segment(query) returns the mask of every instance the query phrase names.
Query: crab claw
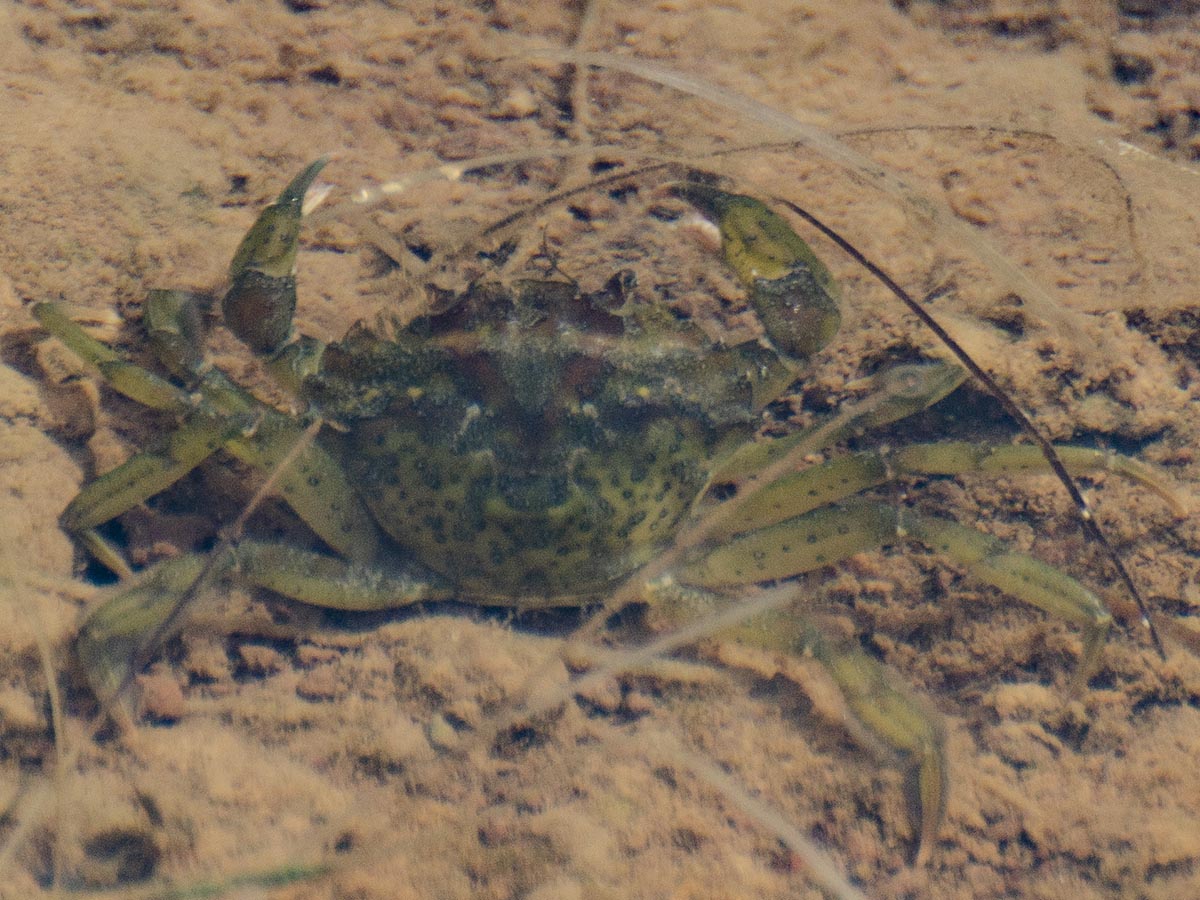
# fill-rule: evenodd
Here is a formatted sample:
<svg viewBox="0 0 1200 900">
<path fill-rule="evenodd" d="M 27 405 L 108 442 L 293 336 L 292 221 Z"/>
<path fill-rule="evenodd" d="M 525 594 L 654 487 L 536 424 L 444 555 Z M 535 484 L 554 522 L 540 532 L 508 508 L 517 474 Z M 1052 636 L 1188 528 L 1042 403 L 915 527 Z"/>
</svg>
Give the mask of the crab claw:
<svg viewBox="0 0 1200 900">
<path fill-rule="evenodd" d="M 750 292 L 750 300 L 770 340 L 786 355 L 796 359 L 803 359 L 822 349 L 835 335 L 840 325 L 839 296 L 833 277 L 809 247 L 784 220 L 760 201 L 748 196 L 729 193 L 706 184 L 687 182 L 671 186 L 672 193 L 693 205 L 716 224 L 720 230 L 725 260 Z"/>
<path fill-rule="evenodd" d="M 296 301 L 295 267 L 304 195 L 329 159 L 323 157 L 310 164 L 287 185 L 276 201 L 265 209 L 243 239 L 231 263 L 230 270 L 231 286 L 222 301 L 224 320 L 233 333 L 256 352 L 274 354 L 290 337 Z"/>
</svg>

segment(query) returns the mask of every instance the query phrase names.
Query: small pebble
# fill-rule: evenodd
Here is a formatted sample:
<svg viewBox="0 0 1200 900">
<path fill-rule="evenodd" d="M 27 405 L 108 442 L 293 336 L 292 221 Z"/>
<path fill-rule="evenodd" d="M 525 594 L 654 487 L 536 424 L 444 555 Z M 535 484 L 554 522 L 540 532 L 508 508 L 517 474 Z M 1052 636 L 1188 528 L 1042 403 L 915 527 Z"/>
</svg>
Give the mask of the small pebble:
<svg viewBox="0 0 1200 900">
<path fill-rule="evenodd" d="M 137 680 L 140 690 L 140 715 L 146 720 L 165 723 L 178 721 L 183 715 L 185 708 L 185 699 L 179 682 L 167 671 L 155 670 L 145 675 L 139 676 Z"/>
<path fill-rule="evenodd" d="M 265 675 L 277 672 L 284 667 L 285 658 L 280 652 L 270 647 L 253 644 L 246 644 L 237 649 L 244 666 L 253 675 Z"/>
<path fill-rule="evenodd" d="M 0 721 L 7 730 L 33 732 L 43 729 L 45 725 L 44 719 L 39 713 L 32 696 L 26 692 L 7 687 L 0 690 Z"/>
<path fill-rule="evenodd" d="M 296 694 L 303 699 L 315 702 L 334 700 L 337 692 L 337 681 L 333 667 L 328 665 L 322 665 L 306 673 L 296 686 Z"/>
<path fill-rule="evenodd" d="M 532 116 L 537 112 L 538 107 L 536 99 L 528 89 L 518 88 L 510 92 L 499 104 L 498 112 L 501 117 L 517 119 Z"/>
<path fill-rule="evenodd" d="M 341 655 L 338 650 L 326 647 L 321 647 L 305 644 L 298 648 L 296 654 L 297 663 L 302 667 L 309 668 L 322 663 L 331 663 L 337 660 Z"/>
<path fill-rule="evenodd" d="M 182 664 L 189 675 L 206 682 L 218 682 L 228 679 L 230 675 L 230 663 L 223 646 L 215 640 L 204 638 L 184 638 L 187 652 Z"/>
</svg>

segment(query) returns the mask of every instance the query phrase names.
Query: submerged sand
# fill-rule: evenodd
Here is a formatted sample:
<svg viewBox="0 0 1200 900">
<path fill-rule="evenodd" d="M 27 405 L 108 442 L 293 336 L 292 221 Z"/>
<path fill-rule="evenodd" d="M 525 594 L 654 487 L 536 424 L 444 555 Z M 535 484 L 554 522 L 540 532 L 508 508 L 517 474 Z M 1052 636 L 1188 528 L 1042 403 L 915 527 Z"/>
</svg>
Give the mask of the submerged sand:
<svg viewBox="0 0 1200 900">
<path fill-rule="evenodd" d="M 140 682 L 132 731 L 97 730 L 86 693 L 68 671 L 67 647 L 84 603 L 102 594 L 56 518 L 82 482 L 117 463 L 169 424 L 105 390 L 37 331 L 27 306 L 56 299 L 140 361 L 139 306 L 148 287 L 214 288 L 253 214 L 309 159 L 336 152 L 325 176 L 339 194 L 447 160 L 591 142 L 612 162 L 780 140 L 739 113 L 620 74 L 581 75 L 532 51 L 573 46 L 656 60 L 836 133 L 854 150 L 889 166 L 1036 280 L 1062 311 L 1042 311 L 953 240 L 931 235 L 915 209 L 803 148 L 755 149 L 712 165 L 754 193 L 782 195 L 827 217 L 931 307 L 1053 438 L 1114 447 L 1167 470 L 1190 504 L 1200 477 L 1196 415 L 1200 85 L 1190 4 L 685 3 L 217 2 L 42 2 L 0 10 L 0 354 L 0 897 L 51 896 L 53 886 L 134 898 L 224 881 L 229 896 L 579 898 L 821 896 L 805 867 L 775 833 L 690 769 L 674 746 L 700 755 L 818 844 L 868 897 L 1175 897 L 1200 896 L 1200 662 L 1196 655 L 1198 521 L 1112 476 L 1084 479 L 1086 496 L 1164 625 L 1167 660 L 1155 656 L 1104 560 L 1081 536 L 1063 491 L 1051 478 L 942 480 L 911 486 L 914 503 L 983 528 L 1094 585 L 1123 619 L 1086 691 L 1069 696 L 1079 632 L 964 579 L 955 565 L 910 545 L 859 556 L 803 582 L 813 602 L 896 671 L 945 723 L 952 779 L 947 817 L 927 866 L 912 866 L 915 835 L 899 772 L 827 715 L 820 682 L 684 661 L 606 679 L 550 714 L 500 731 L 536 671 L 561 684 L 570 614 L 527 621 L 455 607 L 417 613 L 334 617 L 234 590 L 217 592 Z M 932 353 L 933 344 L 888 296 L 828 245 L 817 245 L 846 287 L 844 333 L 778 417 L 799 420 L 846 397 L 848 381 L 892 360 Z M 411 247 L 445 248 L 471 236 L 464 220 L 487 221 L 587 173 L 591 156 L 409 191 L 378 220 Z M 342 223 L 321 230 L 302 259 L 300 327 L 327 339 L 394 302 L 400 277 Z M 244 478 L 222 463 L 122 523 L 127 551 L 139 564 L 185 548 L 245 503 Z M 572 234 L 560 264 L 572 276 L 601 282 L 622 264 L 618 201 L 596 190 L 531 222 L 524 249 Z M 982 392 L 970 388 L 889 440 L 1012 433 Z M 693 240 L 668 231 L 632 237 L 680 254 L 680 270 L 715 282 L 737 329 L 737 296 Z M 252 380 L 254 364 L 218 334 L 217 361 Z M 45 665 L 64 696 L 59 732 L 53 731 Z M 701 317 L 720 306 L 698 291 L 683 298 Z M 606 228 L 604 254 L 582 256 Z M 268 510 L 258 527 L 290 528 Z"/>
</svg>

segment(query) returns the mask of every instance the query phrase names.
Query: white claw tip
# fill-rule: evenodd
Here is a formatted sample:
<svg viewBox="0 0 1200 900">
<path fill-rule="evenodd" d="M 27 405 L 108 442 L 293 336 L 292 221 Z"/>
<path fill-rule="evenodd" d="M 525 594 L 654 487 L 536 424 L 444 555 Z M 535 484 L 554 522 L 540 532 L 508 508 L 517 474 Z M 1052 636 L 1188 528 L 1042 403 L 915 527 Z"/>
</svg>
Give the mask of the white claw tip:
<svg viewBox="0 0 1200 900">
<path fill-rule="evenodd" d="M 311 187 L 307 193 L 302 206 L 302 215 L 308 215 L 318 208 L 328 195 L 333 189 L 333 185 L 321 183 Z"/>
</svg>

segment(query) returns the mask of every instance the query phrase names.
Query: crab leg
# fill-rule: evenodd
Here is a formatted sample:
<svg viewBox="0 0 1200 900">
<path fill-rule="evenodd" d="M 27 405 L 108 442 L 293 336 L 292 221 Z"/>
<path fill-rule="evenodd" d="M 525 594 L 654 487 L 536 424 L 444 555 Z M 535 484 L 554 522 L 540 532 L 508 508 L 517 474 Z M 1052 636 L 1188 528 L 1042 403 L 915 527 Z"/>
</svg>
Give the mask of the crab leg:
<svg viewBox="0 0 1200 900">
<path fill-rule="evenodd" d="M 191 408 L 192 404 L 186 392 L 152 373 L 124 360 L 113 350 L 90 336 L 53 303 L 44 302 L 33 305 L 32 313 L 41 325 L 83 361 L 95 367 L 110 385 L 120 393 L 149 408 L 184 413 Z"/>
<path fill-rule="evenodd" d="M 916 864 L 927 860 L 944 816 L 948 782 L 944 732 L 935 713 L 903 688 L 901 680 L 887 667 L 846 640 L 833 640 L 816 627 L 798 604 L 759 614 L 716 636 L 718 648 L 728 641 L 798 660 L 811 656 L 836 683 L 849 716 L 840 722 L 860 742 L 898 758 L 907 778 L 913 820 L 918 824 Z M 707 620 L 732 602 L 725 595 L 668 581 L 653 584 L 648 591 L 656 628 Z M 742 653 L 729 654 L 716 650 L 722 663 L 745 667 L 770 678 L 780 670 L 770 663 L 765 671 L 755 659 Z"/>
<path fill-rule="evenodd" d="M 450 591 L 400 573 L 382 572 L 377 566 L 348 563 L 338 558 L 285 545 L 254 541 L 246 541 L 217 550 L 217 556 L 190 553 L 156 564 L 135 583 L 93 609 L 83 623 L 75 642 L 76 652 L 91 687 L 103 704 L 109 703 L 129 678 L 132 668 L 155 648 L 148 646 L 176 609 L 176 604 L 203 574 L 215 579 L 231 577 L 244 584 L 265 588 L 287 597 L 324 608 L 357 611 L 391 609 L 449 596 Z"/>
<path fill-rule="evenodd" d="M 925 516 L 887 504 L 865 501 L 838 507 L 824 507 L 732 539 L 680 571 L 680 581 L 703 588 L 722 588 L 789 577 L 831 564 L 858 553 L 903 539 L 915 539 L 963 565 L 972 576 L 1048 613 L 1084 628 L 1084 648 L 1075 683 L 1084 683 L 1093 671 L 1113 618 L 1099 598 L 1076 579 L 1025 554 L 1009 550 L 1003 542 L 975 530 L 941 518 Z"/>
<path fill-rule="evenodd" d="M 753 493 L 711 533 L 713 537 L 728 536 L 773 524 L 892 481 L 902 475 L 1017 474 L 1050 472 L 1049 466 L 1039 447 L 1028 445 L 998 445 L 949 441 L 904 446 L 893 450 L 869 450 L 831 459 L 827 462 L 785 476 Z M 1186 515 L 1179 491 L 1166 475 L 1135 459 L 1113 452 L 1073 446 L 1055 447 L 1067 471 L 1073 475 L 1113 472 L 1157 493 L 1178 516 Z"/>
<path fill-rule="evenodd" d="M 1095 594 L 1071 576 L 1028 555 L 1009 549 L 1004 542 L 976 530 L 943 518 L 919 516 L 906 511 L 897 516 L 897 535 L 914 539 L 962 564 L 972 576 L 1052 615 L 1079 626 L 1083 631 L 1083 647 L 1079 666 L 1072 679 L 1072 689 L 1082 688 L 1094 672 L 1113 620 L 1106 606 Z"/>
<path fill-rule="evenodd" d="M 116 390 L 151 407 L 185 413 L 185 423 L 156 450 L 140 453 L 82 489 L 64 513 L 64 526 L 76 533 L 103 563 L 124 576 L 130 573 L 123 561 L 92 529 L 164 490 L 221 448 L 261 471 L 271 471 L 303 437 L 303 426 L 263 404 L 214 369 L 201 374 L 193 396 L 157 376 L 121 359 L 112 349 L 90 337 L 55 306 L 43 303 L 33 309 L 41 324 L 84 361 L 95 365 Z M 379 540 L 369 517 L 336 461 L 319 444 L 304 446 L 290 468 L 279 476 L 279 492 L 296 513 L 333 549 L 356 561 L 375 557 Z"/>
<path fill-rule="evenodd" d="M 1027 555 L 1010 550 L 1002 541 L 947 519 L 924 516 L 883 503 L 857 501 L 841 506 L 824 506 L 735 537 L 681 568 L 676 577 L 683 584 L 705 592 L 798 575 L 901 539 L 914 539 L 960 563 L 971 576 L 1031 605 L 1083 628 L 1081 664 L 1073 677 L 1073 687 L 1083 686 L 1094 671 L 1113 618 L 1099 598 L 1074 578 Z M 943 818 L 947 788 L 944 738 L 934 718 L 896 684 L 883 666 L 856 648 L 833 644 L 794 610 L 791 623 L 782 620 L 738 630 L 738 640 L 797 654 L 809 653 L 821 662 L 832 677 L 854 717 L 877 740 L 907 761 L 912 774 L 920 830 L 917 864 L 926 860 Z M 856 456 L 798 473 L 816 484 L 828 483 L 831 474 L 842 470 L 858 477 L 868 470 Z M 850 493 L 860 488 L 836 478 L 841 488 Z M 829 502 L 829 491 L 815 503 Z"/>
<path fill-rule="evenodd" d="M 95 529 L 169 487 L 226 444 L 247 426 L 243 420 L 218 420 L 205 416 L 196 416 L 168 435 L 155 450 L 139 452 L 114 469 L 85 485 L 67 506 L 61 517 L 63 527 L 76 534 L 97 560 L 125 579 L 133 575 L 123 558 Z"/>
<path fill-rule="evenodd" d="M 170 340 L 158 355 L 179 375 L 198 379 L 194 396 L 119 357 L 117 353 L 91 337 L 52 304 L 40 304 L 33 311 L 41 323 L 79 357 L 95 366 L 116 390 L 151 407 L 184 414 L 184 423 L 154 450 L 142 452 L 83 488 L 63 513 L 63 523 L 99 561 L 128 580 L 134 575 L 122 557 L 94 529 L 165 489 L 221 448 L 262 471 L 272 471 L 291 455 L 304 434 L 302 426 L 261 403 L 213 369 L 202 373 L 203 359 L 182 342 L 188 331 L 175 325 L 170 315 L 188 316 L 191 307 L 174 302 L 176 295 L 164 291 L 147 304 L 153 332 Z M 221 551 L 216 558 L 189 554 L 157 564 L 143 578 L 95 608 L 83 624 L 74 646 L 96 694 L 106 705 L 129 679 L 133 667 L 148 656 L 148 642 L 161 638 L 161 630 L 202 573 L 217 579 L 237 571 L 243 580 L 307 602 L 345 609 L 388 608 L 428 598 L 430 591 L 411 578 L 367 573 L 353 563 L 289 548 L 255 544 Z M 377 556 L 378 538 L 371 520 L 345 478 L 342 469 L 324 449 L 311 443 L 301 446 L 288 467 L 276 474 L 279 493 L 325 542 L 348 559 L 365 562 Z"/>
<path fill-rule="evenodd" d="M 194 412 L 192 419 L 167 438 L 157 450 L 137 454 L 120 466 L 83 488 L 62 514 L 63 526 L 78 535 L 81 541 L 100 562 L 125 579 L 133 575 L 127 563 L 94 529 L 174 483 L 215 451 L 232 436 L 233 423 L 222 422 L 213 416 L 195 413 L 195 404 L 184 391 L 154 374 L 124 360 L 113 350 L 90 336 L 52 303 L 39 303 L 33 309 L 33 314 L 44 327 L 82 360 L 94 366 L 112 387 L 129 398 L 152 408 L 184 414 Z"/>
<path fill-rule="evenodd" d="M 794 652 L 808 651 L 824 666 L 838 687 L 844 700 L 857 721 L 906 762 L 912 784 L 919 832 L 915 864 L 920 867 L 928 858 L 944 817 L 948 786 L 948 779 L 944 748 L 945 738 L 937 720 L 906 692 L 896 686 L 896 679 L 885 667 L 859 649 L 848 646 L 836 646 L 813 627 L 807 626 L 802 646 L 792 648 Z"/>
<path fill-rule="evenodd" d="M 394 609 L 425 601 L 448 599 L 453 591 L 424 577 L 417 578 L 402 572 L 385 570 L 375 561 L 368 564 L 349 563 L 340 558 L 283 544 L 248 540 L 239 543 L 234 550 L 241 578 L 253 585 L 314 606 L 345 611 L 373 611 Z"/>
<path fill-rule="evenodd" d="M 128 681 L 134 661 L 143 658 L 147 643 L 174 610 L 177 599 L 185 594 L 207 565 L 212 565 L 214 574 L 222 574 L 229 569 L 229 560 L 224 558 L 212 562 L 199 554 L 186 554 L 159 563 L 132 585 L 123 587 L 119 593 L 94 607 L 83 622 L 74 644 L 76 656 L 93 691 L 103 705 L 107 705 Z"/>
<path fill-rule="evenodd" d="M 815 427 L 783 437 L 744 444 L 720 460 L 710 473 L 710 482 L 740 484 L 749 479 L 760 479 L 764 471 L 780 463 L 794 452 L 806 453 L 819 451 L 875 428 L 903 419 L 931 406 L 948 395 L 966 380 L 966 371 L 957 365 L 939 360 L 895 366 L 859 383 L 867 390 L 864 399 L 844 404 L 835 415 Z"/>
</svg>

